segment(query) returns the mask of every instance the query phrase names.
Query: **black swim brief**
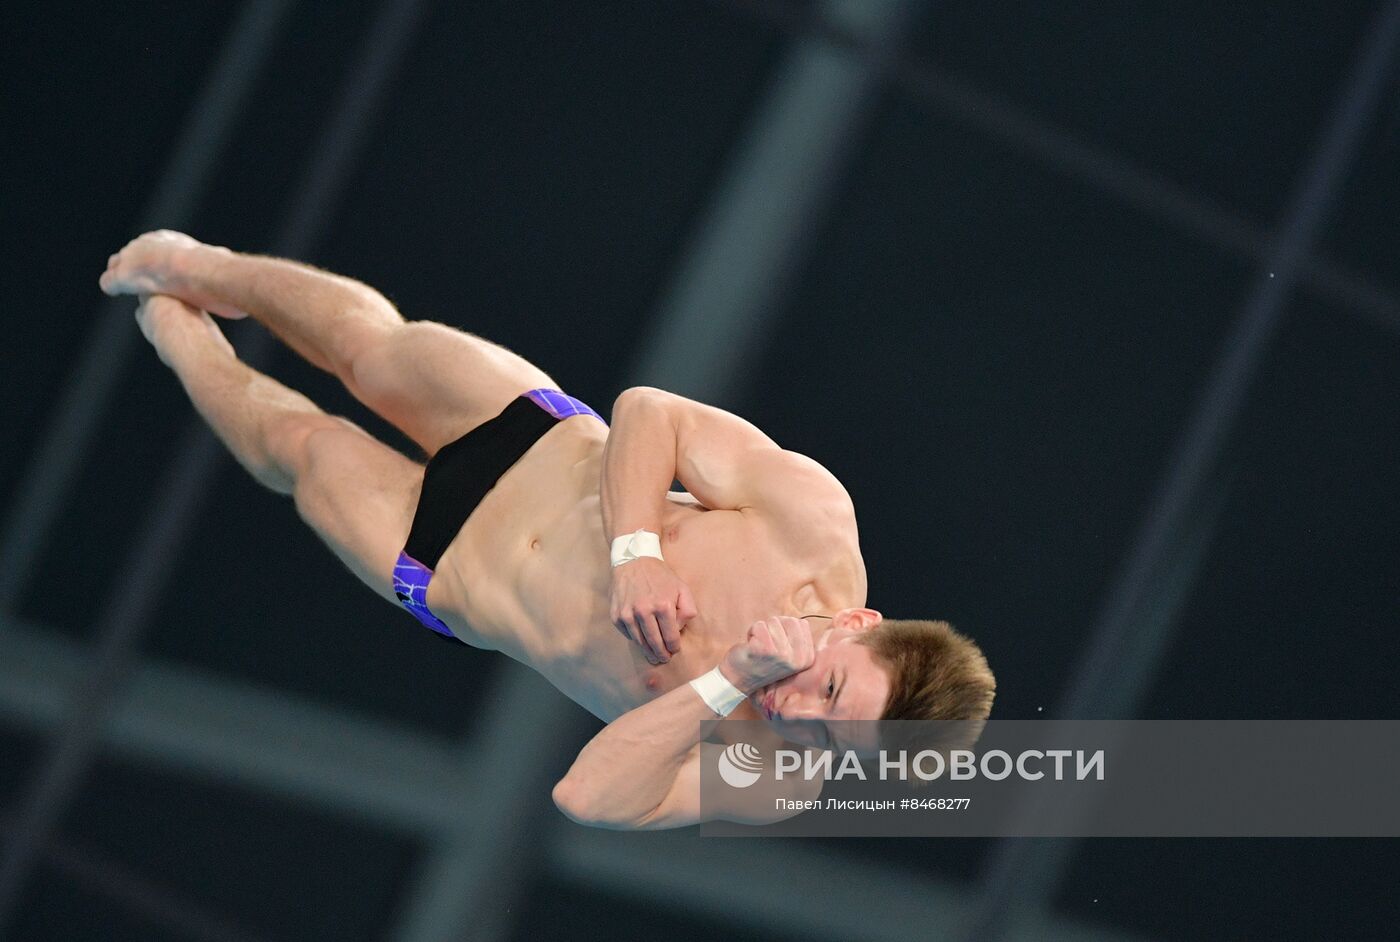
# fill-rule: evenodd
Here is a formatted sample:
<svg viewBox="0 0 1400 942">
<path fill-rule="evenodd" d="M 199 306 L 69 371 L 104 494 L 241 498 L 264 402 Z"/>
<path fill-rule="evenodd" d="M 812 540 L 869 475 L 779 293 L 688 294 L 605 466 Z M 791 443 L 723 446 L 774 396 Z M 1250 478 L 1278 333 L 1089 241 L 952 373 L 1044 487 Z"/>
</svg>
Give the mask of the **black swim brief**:
<svg viewBox="0 0 1400 942">
<path fill-rule="evenodd" d="M 394 568 L 393 586 L 399 600 L 422 624 L 447 639 L 458 640 L 447 625 L 427 608 L 426 593 L 435 566 L 473 511 L 498 480 L 559 420 L 588 414 L 604 422 L 601 416 L 586 404 L 553 388 L 532 389 L 512 401 L 500 414 L 443 447 L 427 462 L 421 494 L 407 541 Z"/>
</svg>

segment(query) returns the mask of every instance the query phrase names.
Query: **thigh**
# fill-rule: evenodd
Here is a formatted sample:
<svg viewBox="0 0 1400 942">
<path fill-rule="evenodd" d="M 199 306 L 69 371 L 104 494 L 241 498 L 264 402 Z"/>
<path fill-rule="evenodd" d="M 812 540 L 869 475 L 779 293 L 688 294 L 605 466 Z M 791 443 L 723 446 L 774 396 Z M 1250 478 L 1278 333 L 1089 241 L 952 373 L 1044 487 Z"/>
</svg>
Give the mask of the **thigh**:
<svg viewBox="0 0 1400 942">
<path fill-rule="evenodd" d="M 383 598 L 398 605 L 392 578 L 395 564 L 409 532 L 422 483 L 423 466 L 403 456 L 347 420 L 330 417 L 304 437 L 293 493 L 299 515 L 357 577 Z"/>
<path fill-rule="evenodd" d="M 370 347 L 355 359 L 348 387 L 355 396 L 418 443 L 428 455 L 498 414 L 510 401 L 530 389 L 557 386 L 545 372 L 508 349 L 474 335 L 430 321 L 411 321 L 396 329 L 384 342 Z"/>
</svg>

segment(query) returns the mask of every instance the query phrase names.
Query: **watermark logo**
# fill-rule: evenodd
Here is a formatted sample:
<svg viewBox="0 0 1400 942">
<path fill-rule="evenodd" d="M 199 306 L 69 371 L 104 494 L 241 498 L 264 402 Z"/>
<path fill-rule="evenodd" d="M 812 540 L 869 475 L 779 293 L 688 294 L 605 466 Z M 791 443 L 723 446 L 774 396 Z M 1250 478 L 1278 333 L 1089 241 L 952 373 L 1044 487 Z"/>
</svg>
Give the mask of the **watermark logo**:
<svg viewBox="0 0 1400 942">
<path fill-rule="evenodd" d="M 725 783 L 736 788 L 746 788 L 758 781 L 762 764 L 760 752 L 755 746 L 747 743 L 736 743 L 727 747 L 720 756 L 718 763 L 719 774 Z"/>
<path fill-rule="evenodd" d="M 706 749 L 700 777 L 701 835 L 734 836 L 750 834 L 981 837 L 1400 837 L 1400 720 L 1008 720 L 971 724 L 960 721 L 841 721 L 839 739 L 860 748 L 822 749 L 777 739 L 765 722 L 728 719 L 723 741 Z M 708 720 L 695 726 L 702 737 L 713 732 Z"/>
</svg>

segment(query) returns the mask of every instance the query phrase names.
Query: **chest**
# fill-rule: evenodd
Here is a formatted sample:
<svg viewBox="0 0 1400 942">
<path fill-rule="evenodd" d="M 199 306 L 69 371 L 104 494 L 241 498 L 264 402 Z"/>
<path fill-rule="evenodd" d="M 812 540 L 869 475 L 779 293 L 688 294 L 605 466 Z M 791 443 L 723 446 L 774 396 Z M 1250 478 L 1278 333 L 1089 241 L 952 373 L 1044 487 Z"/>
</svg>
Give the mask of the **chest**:
<svg viewBox="0 0 1400 942">
<path fill-rule="evenodd" d="M 788 606 L 801 586 L 816 579 L 815 561 L 796 556 L 783 536 L 761 516 L 745 511 L 709 510 L 693 505 L 670 505 L 662 532 L 662 551 L 667 561 L 696 594 L 697 605 L 707 602 L 711 613 L 734 615 L 747 611 L 774 610 L 774 605 Z"/>
<path fill-rule="evenodd" d="M 662 537 L 663 554 L 670 565 L 691 590 L 700 614 L 687 625 L 687 652 L 708 668 L 733 644 L 743 639 L 752 622 L 772 615 L 822 611 L 828 604 L 850 605 L 862 603 L 838 598 L 832 573 L 840 568 L 840 556 L 827 555 L 821 558 L 794 552 L 791 544 L 762 517 L 739 511 L 705 510 L 697 506 L 680 509 L 669 516 Z"/>
</svg>

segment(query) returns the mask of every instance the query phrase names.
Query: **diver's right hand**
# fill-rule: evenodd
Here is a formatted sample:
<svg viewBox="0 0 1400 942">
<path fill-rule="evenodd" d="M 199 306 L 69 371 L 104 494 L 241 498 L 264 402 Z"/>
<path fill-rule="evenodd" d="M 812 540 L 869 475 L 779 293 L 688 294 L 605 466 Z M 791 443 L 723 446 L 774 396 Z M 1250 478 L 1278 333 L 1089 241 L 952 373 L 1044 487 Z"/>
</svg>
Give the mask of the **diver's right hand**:
<svg viewBox="0 0 1400 942">
<path fill-rule="evenodd" d="M 664 561 L 653 557 L 640 557 L 613 568 L 610 608 L 610 617 L 615 627 L 641 647 L 649 662 L 653 664 L 665 663 L 680 647 L 680 635 L 685 623 L 698 614 L 691 590 Z"/>
<path fill-rule="evenodd" d="M 732 646 L 721 661 L 721 671 L 738 690 L 747 695 L 767 685 L 809 668 L 815 660 L 815 646 L 810 627 L 803 618 L 779 615 L 756 621 L 749 627 L 745 641 Z"/>
</svg>

